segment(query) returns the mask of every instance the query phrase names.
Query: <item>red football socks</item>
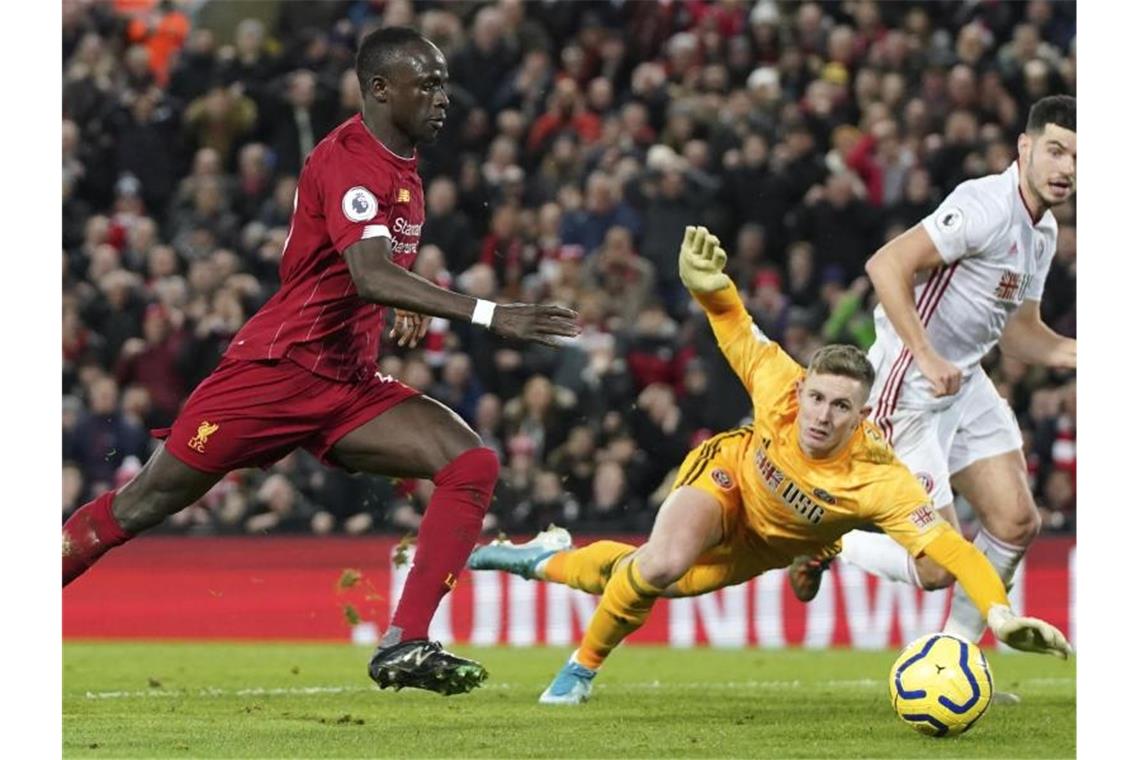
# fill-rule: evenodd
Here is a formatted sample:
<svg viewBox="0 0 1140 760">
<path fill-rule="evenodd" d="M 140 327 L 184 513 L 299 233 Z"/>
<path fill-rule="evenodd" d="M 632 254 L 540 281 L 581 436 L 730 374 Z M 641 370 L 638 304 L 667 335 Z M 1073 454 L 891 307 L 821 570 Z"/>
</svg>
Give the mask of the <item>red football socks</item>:
<svg viewBox="0 0 1140 760">
<path fill-rule="evenodd" d="M 108 491 L 78 509 L 64 524 L 62 534 L 62 566 L 63 586 L 67 585 L 85 571 L 110 549 L 134 537 L 118 523 L 112 512 L 112 505 L 115 491 Z"/>
<path fill-rule="evenodd" d="M 481 531 L 483 518 L 490 504 L 499 471 L 499 460 L 489 448 L 477 448 L 466 451 L 438 472 L 433 480 L 436 487 L 420 526 L 413 563 L 392 620 L 392 626 L 385 638 L 386 644 L 397 643 L 389 639 L 399 635 L 399 641 L 426 638 L 430 622 L 442 598 L 455 584 Z"/>
</svg>

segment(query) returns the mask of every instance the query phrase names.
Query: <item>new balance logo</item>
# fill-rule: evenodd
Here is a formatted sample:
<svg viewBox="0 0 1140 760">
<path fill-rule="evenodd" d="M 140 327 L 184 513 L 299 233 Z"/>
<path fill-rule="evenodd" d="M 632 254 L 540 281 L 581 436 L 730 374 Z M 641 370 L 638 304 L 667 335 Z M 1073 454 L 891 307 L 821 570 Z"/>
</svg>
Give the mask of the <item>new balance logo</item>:
<svg viewBox="0 0 1140 760">
<path fill-rule="evenodd" d="M 417 667 L 421 666 L 431 655 L 431 650 L 419 647 L 410 651 L 399 659 L 401 661 L 408 662 Z"/>
<path fill-rule="evenodd" d="M 410 190 L 403 188 L 399 188 L 397 195 L 397 203 L 405 203 L 410 202 Z"/>
</svg>

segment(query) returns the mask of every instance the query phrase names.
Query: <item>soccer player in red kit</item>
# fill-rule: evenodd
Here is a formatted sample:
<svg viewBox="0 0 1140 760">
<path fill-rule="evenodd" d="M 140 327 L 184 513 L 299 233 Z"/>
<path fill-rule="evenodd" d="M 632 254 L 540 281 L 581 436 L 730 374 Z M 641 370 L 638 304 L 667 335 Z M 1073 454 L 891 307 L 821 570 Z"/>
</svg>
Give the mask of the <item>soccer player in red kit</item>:
<svg viewBox="0 0 1140 760">
<path fill-rule="evenodd" d="M 363 111 L 338 127 L 312 150 L 300 175 L 291 227 L 280 263 L 281 287 L 235 336 L 217 369 L 193 391 L 159 449 L 132 481 L 85 504 L 63 525 L 63 585 L 70 583 L 106 552 L 196 501 L 230 470 L 271 464 L 301 446 L 329 465 L 376 474 L 433 479 L 435 489 L 420 528 L 415 560 L 389 627 L 371 661 L 368 672 L 380 687 L 418 687 L 446 694 L 469 692 L 487 677 L 480 663 L 453 655 L 427 639 L 428 625 L 441 599 L 455 583 L 479 533 L 500 470 L 497 458 L 459 417 L 443 405 L 378 372 L 377 359 L 385 306 L 397 309 L 396 331 L 402 343 L 420 338 L 429 315 L 481 324 L 500 336 L 552 344 L 577 332 L 575 312 L 557 305 L 495 304 L 443 289 L 411 273 L 424 221 L 424 202 L 415 145 L 433 140 L 443 125 L 448 105 L 446 60 L 437 47 L 412 29 L 387 27 L 362 39 L 355 65 L 363 96 Z"/>
</svg>

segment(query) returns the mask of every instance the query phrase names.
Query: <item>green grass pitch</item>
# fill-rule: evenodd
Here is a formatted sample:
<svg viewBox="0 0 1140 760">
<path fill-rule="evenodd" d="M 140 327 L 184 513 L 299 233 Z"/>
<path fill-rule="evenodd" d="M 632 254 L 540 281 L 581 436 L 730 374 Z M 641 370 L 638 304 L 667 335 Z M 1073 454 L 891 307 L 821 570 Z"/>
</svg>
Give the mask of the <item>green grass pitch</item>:
<svg viewBox="0 0 1140 760">
<path fill-rule="evenodd" d="M 469 695 L 446 698 L 414 690 L 378 692 L 364 674 L 370 650 L 349 645 L 256 643 L 68 643 L 64 645 L 63 752 L 65 757 L 552 757 L 977 758 L 1051 758 L 1076 756 L 1076 664 L 1038 655 L 990 654 L 996 687 L 1020 693 L 1022 705 L 993 707 L 969 733 L 954 739 L 930 739 L 913 732 L 892 713 L 885 680 L 894 652 L 723 650 L 671 650 L 649 646 L 619 649 L 598 678 L 591 702 L 577 707 L 540 707 L 535 699 L 567 656 L 568 649 L 455 649 L 482 660 L 492 675 L 484 687 Z"/>
</svg>

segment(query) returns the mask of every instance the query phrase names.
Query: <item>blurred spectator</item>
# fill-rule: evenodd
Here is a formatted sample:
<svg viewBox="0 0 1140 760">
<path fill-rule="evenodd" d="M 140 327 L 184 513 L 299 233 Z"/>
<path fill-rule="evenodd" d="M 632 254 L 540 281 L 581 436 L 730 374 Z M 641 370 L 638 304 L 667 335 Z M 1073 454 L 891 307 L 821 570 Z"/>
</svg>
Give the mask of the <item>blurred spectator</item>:
<svg viewBox="0 0 1140 760">
<path fill-rule="evenodd" d="M 73 461 L 83 470 L 90 492 L 97 492 L 115 487 L 115 472 L 125 459 L 132 456 L 142 460 L 146 460 L 148 440 L 146 432 L 138 423 L 127 418 L 119 409 L 119 386 L 112 377 L 98 376 L 88 386 L 87 413 L 79 421 L 70 440 L 65 438 L 64 459 Z"/>
<path fill-rule="evenodd" d="M 522 282 L 525 275 L 532 273 L 537 266 L 536 252 L 532 246 L 528 246 L 523 236 L 522 222 L 519 209 L 511 204 L 496 207 L 491 221 L 490 228 L 481 245 L 480 263 L 492 267 L 501 290 L 508 298 L 517 299 L 521 297 Z"/>
<path fill-rule="evenodd" d="M 470 357 L 460 352 L 448 357 L 442 368 L 440 381 L 432 386 L 429 395 L 454 410 L 470 425 L 475 422 L 478 402 L 483 395 L 483 391 L 478 379 L 474 377 Z"/>
<path fill-rule="evenodd" d="M 744 140 L 738 163 L 727 171 L 722 193 L 732 212 L 732 229 L 743 229 L 746 224 L 754 224 L 767 243 L 777 250 L 783 250 L 784 234 L 784 219 L 791 207 L 790 189 L 781 176 L 774 172 L 769 162 L 769 142 L 761 134 L 749 133 Z"/>
<path fill-rule="evenodd" d="M 137 179 L 146 208 L 157 211 L 164 210 L 175 186 L 175 155 L 171 149 L 177 134 L 176 114 L 165 100 L 162 91 L 156 88 L 147 88 L 132 95 L 118 118 L 119 124 L 116 136 L 116 174 L 120 177 L 128 175 Z"/>
<path fill-rule="evenodd" d="M 265 228 L 274 228 L 287 227 L 292 214 L 294 200 L 297 188 L 297 177 L 290 175 L 280 176 L 276 182 L 271 197 L 265 200 L 260 209 L 256 220 Z"/>
<path fill-rule="evenodd" d="M 645 507 L 644 501 L 633 494 L 628 482 L 625 468 L 618 462 L 604 459 L 598 464 L 594 475 L 590 499 L 585 506 L 582 520 L 584 530 L 610 530 L 645 533 L 651 528 L 653 515 Z"/>
<path fill-rule="evenodd" d="M 563 525 L 576 523 L 580 518 L 581 508 L 575 496 L 564 488 L 560 477 L 556 472 L 541 470 L 535 474 L 530 496 L 519 503 L 512 512 L 510 522 L 511 530 L 523 533 L 530 533 L 544 529 L 551 524 Z"/>
<path fill-rule="evenodd" d="M 633 435 L 640 449 L 646 453 L 650 466 L 647 476 L 656 484 L 671 470 L 680 464 L 691 447 L 692 432 L 691 422 L 684 418 L 673 388 L 662 383 L 653 383 L 643 389 L 637 399 L 637 405 L 631 419 Z"/>
<path fill-rule="evenodd" d="M 312 506 L 303 497 L 292 480 L 281 473 L 275 473 L 268 476 L 257 490 L 252 514 L 245 519 L 244 526 L 246 533 L 264 533 L 272 531 L 308 530 L 314 513 Z"/>
<path fill-rule="evenodd" d="M 906 174 L 902 197 L 887 208 L 887 218 L 889 223 L 901 223 L 905 228 L 917 223 L 937 207 L 937 202 L 932 193 L 930 173 L 924 168 L 915 166 Z"/>
<path fill-rule="evenodd" d="M 186 43 L 178 53 L 170 76 L 169 91 L 171 95 L 185 102 L 191 101 L 205 93 L 217 76 L 218 66 L 215 36 L 210 29 L 199 28 L 191 31 Z"/>
<path fill-rule="evenodd" d="M 234 33 L 233 44 L 225 46 L 218 51 L 218 59 L 220 63 L 220 83 L 227 86 L 237 84 L 250 93 L 255 102 L 263 97 L 263 92 L 268 83 L 278 73 L 279 63 L 268 51 L 267 37 L 264 25 L 259 19 L 247 18 L 238 24 Z"/>
<path fill-rule="evenodd" d="M 283 92 L 274 92 L 271 101 L 265 105 L 270 114 L 267 141 L 275 153 L 277 168 L 286 173 L 296 175 L 312 148 L 334 127 L 335 109 L 330 96 L 320 91 L 317 75 L 307 69 L 298 69 L 285 78 Z"/>
<path fill-rule="evenodd" d="M 442 249 L 449 269 L 454 272 L 463 272 L 474 262 L 473 253 L 475 249 L 470 221 L 464 213 L 457 208 L 457 186 L 450 177 L 437 177 L 428 185 L 425 200 L 426 216 L 421 246 L 434 245 Z"/>
<path fill-rule="evenodd" d="M 491 104 L 498 86 L 517 59 L 518 50 L 510 47 L 504 37 L 504 19 L 502 10 L 493 6 L 484 6 L 475 15 L 467 44 L 452 56 L 448 64 L 454 81 L 468 91 L 478 103 Z"/>
<path fill-rule="evenodd" d="M 762 267 L 771 266 L 766 257 L 767 245 L 766 233 L 760 224 L 750 222 L 741 226 L 736 236 L 735 244 L 728 256 L 726 271 L 737 283 L 752 283 Z"/>
<path fill-rule="evenodd" d="M 121 385 L 137 383 L 147 390 L 154 408 L 165 424 L 170 424 L 189 391 L 184 382 L 184 374 L 181 370 L 180 361 L 185 342 L 185 334 L 174 325 L 166 309 L 158 304 L 151 304 L 145 311 L 143 323 L 143 337 L 129 339 L 123 345 L 117 365 L 116 378 Z"/>
<path fill-rule="evenodd" d="M 83 316 L 84 322 L 98 332 L 102 339 L 101 363 L 105 367 L 111 367 L 118 357 L 124 343 L 129 339 L 141 335 L 141 316 L 144 309 L 139 297 L 140 280 L 136 275 L 114 267 L 118 257 L 113 255 L 113 249 L 108 246 L 99 246 L 88 273 L 99 285 L 99 295 L 90 301 Z M 106 264 L 99 263 L 105 256 L 108 260 Z"/>
<path fill-rule="evenodd" d="M 551 466 L 560 478 L 562 487 L 576 498 L 579 503 L 589 500 L 595 467 L 596 451 L 596 435 L 588 425 L 578 425 L 570 430 L 566 442 L 552 453 L 549 459 Z"/>
<path fill-rule="evenodd" d="M 265 146 L 259 143 L 251 143 L 244 146 L 239 153 L 237 175 L 232 206 L 240 219 L 249 219 L 255 216 L 274 190 L 272 181 L 273 163 L 269 152 Z"/>
<path fill-rule="evenodd" d="M 633 234 L 625 227 L 612 227 L 607 232 L 598 253 L 588 259 L 583 272 L 591 288 L 604 293 L 608 298 L 610 311 L 620 319 L 620 325 L 627 326 L 632 325 L 655 291 L 655 270 L 650 262 L 638 256 L 633 246 Z"/>
<path fill-rule="evenodd" d="M 570 400 L 543 375 L 535 375 L 526 382 L 521 396 L 508 402 L 504 408 L 507 436 L 511 441 L 510 445 L 524 445 L 530 447 L 535 457 L 541 460 L 546 454 L 556 449 L 565 440 L 567 416 Z"/>
<path fill-rule="evenodd" d="M 806 207 L 799 213 L 796 228 L 798 237 L 811 243 L 814 251 L 816 264 L 822 268 L 834 265 L 841 267 L 848 282 L 860 274 L 864 260 L 880 245 L 882 233 L 878 213 L 868 203 L 858 196 L 854 177 L 850 172 L 843 171 L 831 174 L 823 187 L 815 186 L 805 197 Z"/>
<path fill-rule="evenodd" d="M 786 277 L 787 283 L 786 290 L 791 304 L 808 310 L 822 308 L 823 304 L 819 302 L 821 279 L 816 267 L 814 250 L 811 244 L 805 241 L 798 241 L 788 248 Z M 838 269 L 838 277 L 841 282 L 846 280 L 842 269 L 832 265 L 829 269 Z"/>
<path fill-rule="evenodd" d="M 752 292 L 745 302 L 757 327 L 765 334 L 777 340 L 782 338 L 790 303 L 783 291 L 782 278 L 778 271 L 772 268 L 766 268 L 758 272 L 752 284 Z"/>
<path fill-rule="evenodd" d="M 626 359 L 637 388 L 641 389 L 654 383 L 660 383 L 673 387 L 679 386 L 684 359 L 690 353 L 677 341 L 678 325 L 666 312 L 660 303 L 650 302 L 637 316 L 637 320 L 626 333 L 627 350 Z"/>
<path fill-rule="evenodd" d="M 569 132 L 582 142 L 588 144 L 593 142 L 599 138 L 601 125 L 598 116 L 588 110 L 577 83 L 572 78 L 562 78 L 555 83 L 553 91 L 548 98 L 546 111 L 536 118 L 528 134 L 526 146 L 528 156 L 533 158 L 546 152 L 552 140 L 563 131 Z"/>
<path fill-rule="evenodd" d="M 471 428 L 479 435 L 483 445 L 494 450 L 501 459 L 504 457 L 502 403 L 498 396 L 492 393 L 485 393 L 477 400 L 474 421 Z"/>
<path fill-rule="evenodd" d="M 194 190 L 190 208 L 176 213 L 173 218 L 173 238 L 175 247 L 192 255 L 196 251 L 201 251 L 205 246 L 200 241 L 201 233 L 206 232 L 213 244 L 229 247 L 236 243 L 239 230 L 239 217 L 230 210 L 221 182 L 215 179 L 205 178 L 197 184 Z"/>
<path fill-rule="evenodd" d="M 559 363 L 554 374 L 555 383 L 576 395 L 578 412 L 590 419 L 597 419 L 610 409 L 626 407 L 631 401 L 634 394 L 634 381 L 626 358 L 618 355 L 616 338 L 612 334 L 587 327 L 577 340 L 575 345 L 568 346 L 560 352 Z M 598 304 L 597 299 L 581 303 L 585 314 L 588 303 Z"/>
<path fill-rule="evenodd" d="M 657 274 L 658 292 L 669 314 L 679 317 L 688 301 L 688 294 L 680 283 L 677 265 L 677 253 L 686 225 L 701 223 L 703 206 L 701 200 L 687 188 L 681 168 L 674 163 L 663 170 L 658 178 L 649 180 L 648 196 L 642 214 L 644 232 L 640 246 L 641 253 L 654 267 Z"/>
<path fill-rule="evenodd" d="M 616 226 L 626 228 L 635 239 L 640 234 L 641 222 L 633 208 L 623 201 L 621 189 L 613 178 L 600 172 L 590 174 L 586 184 L 585 204 L 582 210 L 570 213 L 563 217 L 561 239 L 563 244 L 580 246 L 588 253 L 594 252 L 601 244 L 608 230 Z"/>
<path fill-rule="evenodd" d="M 241 93 L 240 88 L 233 86 L 229 88 L 214 84 L 207 92 L 194 100 L 187 106 L 183 120 L 191 145 L 196 148 L 209 147 L 217 151 L 226 166 L 231 165 L 231 157 L 238 141 L 252 132 L 256 124 L 258 113 L 257 102 Z"/>
</svg>

